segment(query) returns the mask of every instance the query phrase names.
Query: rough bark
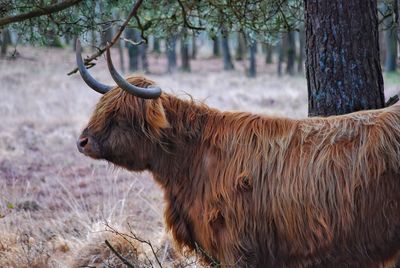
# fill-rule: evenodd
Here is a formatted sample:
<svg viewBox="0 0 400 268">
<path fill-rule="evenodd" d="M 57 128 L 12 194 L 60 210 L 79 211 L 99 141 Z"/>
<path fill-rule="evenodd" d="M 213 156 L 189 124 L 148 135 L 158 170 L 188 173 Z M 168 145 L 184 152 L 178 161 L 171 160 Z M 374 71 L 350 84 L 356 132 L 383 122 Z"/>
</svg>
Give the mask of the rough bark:
<svg viewBox="0 0 400 268">
<path fill-rule="evenodd" d="M 306 59 L 309 103 L 309 117 L 318 115 L 325 116 L 337 114 L 344 114 L 359 110 L 380 108 L 385 105 L 382 73 L 379 58 L 378 27 L 377 4 L 376 0 L 354 0 L 350 1 L 338 0 L 327 1 L 305 0 L 306 54 Z"/>
</svg>

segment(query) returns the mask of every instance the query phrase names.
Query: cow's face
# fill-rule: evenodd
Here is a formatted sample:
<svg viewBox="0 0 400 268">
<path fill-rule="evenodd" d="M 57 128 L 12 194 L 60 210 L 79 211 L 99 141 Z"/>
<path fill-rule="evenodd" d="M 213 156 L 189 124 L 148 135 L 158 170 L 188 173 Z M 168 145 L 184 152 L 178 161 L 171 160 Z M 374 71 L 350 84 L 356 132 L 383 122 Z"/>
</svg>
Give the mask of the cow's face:
<svg viewBox="0 0 400 268">
<path fill-rule="evenodd" d="M 104 159 L 128 169 L 138 171 L 146 169 L 151 169 L 152 161 L 157 154 L 157 148 L 160 148 L 161 140 L 163 129 L 168 127 L 168 122 L 165 115 L 162 103 L 161 89 L 154 86 L 153 82 L 143 77 L 132 77 L 126 80 L 116 71 L 113 65 L 110 54 L 110 48 L 106 50 L 108 68 L 112 77 L 118 86 L 114 87 L 102 84 L 94 79 L 85 68 L 81 53 L 81 48 L 79 38 L 76 44 L 76 58 L 79 71 L 83 79 L 89 87 L 104 95 L 98 103 L 92 116 L 87 126 L 78 139 L 77 144 L 78 150 L 82 153 L 90 157 L 97 159 Z"/>
<path fill-rule="evenodd" d="M 136 97 L 118 88 L 111 90 L 102 97 L 96 107 L 87 125 L 80 136 L 77 142 L 77 146 L 79 151 L 87 156 L 97 159 L 103 159 L 130 170 L 139 171 L 147 169 L 151 169 L 152 161 L 157 155 L 158 150 L 163 129 L 169 126 L 166 119 L 161 100 L 162 98 L 154 100 L 147 100 Z M 132 83 L 135 83 L 138 78 L 130 78 Z"/>
</svg>

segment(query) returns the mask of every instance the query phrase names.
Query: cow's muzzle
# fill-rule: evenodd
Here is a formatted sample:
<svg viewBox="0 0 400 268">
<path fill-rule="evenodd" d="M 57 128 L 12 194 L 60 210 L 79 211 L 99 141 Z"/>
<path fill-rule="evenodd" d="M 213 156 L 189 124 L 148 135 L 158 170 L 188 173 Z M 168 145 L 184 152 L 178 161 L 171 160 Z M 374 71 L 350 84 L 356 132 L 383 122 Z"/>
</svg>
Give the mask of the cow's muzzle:
<svg viewBox="0 0 400 268">
<path fill-rule="evenodd" d="M 77 147 L 79 151 L 80 152 L 87 156 L 98 159 L 99 158 L 101 158 L 101 154 L 99 146 L 96 140 L 92 137 L 88 135 L 83 134 L 78 138 L 77 143 Z"/>
</svg>

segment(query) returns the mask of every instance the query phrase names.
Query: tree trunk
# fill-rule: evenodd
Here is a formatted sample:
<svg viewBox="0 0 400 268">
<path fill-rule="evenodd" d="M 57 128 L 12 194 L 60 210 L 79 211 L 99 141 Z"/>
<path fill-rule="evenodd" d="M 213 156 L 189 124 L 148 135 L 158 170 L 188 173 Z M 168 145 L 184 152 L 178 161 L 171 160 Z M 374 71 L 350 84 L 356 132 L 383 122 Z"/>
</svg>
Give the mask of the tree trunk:
<svg viewBox="0 0 400 268">
<path fill-rule="evenodd" d="M 5 57 L 7 54 L 7 49 L 9 44 L 11 44 L 11 39 L 9 30 L 6 28 L 1 31 L 1 42 L 0 55 L 1 57 Z"/>
<path fill-rule="evenodd" d="M 282 67 L 284 59 L 285 52 L 284 54 L 285 48 L 285 42 L 284 37 L 282 34 L 279 40 L 277 45 L 278 53 L 278 60 L 277 69 L 277 73 L 279 77 L 282 76 Z"/>
<path fill-rule="evenodd" d="M 189 50 L 189 46 L 187 38 L 187 32 L 185 29 L 181 35 L 180 41 L 181 63 L 181 70 L 184 72 L 190 72 L 190 63 Z"/>
<path fill-rule="evenodd" d="M 267 64 L 271 64 L 273 61 L 273 49 L 274 47 L 270 44 L 266 44 L 265 47 L 265 63 Z"/>
<path fill-rule="evenodd" d="M 235 56 L 235 60 L 239 61 L 243 60 L 243 56 L 245 49 L 246 46 L 243 34 L 242 32 L 238 32 L 237 35 L 237 44 Z"/>
<path fill-rule="evenodd" d="M 224 70 L 233 70 L 234 68 L 234 66 L 232 62 L 232 59 L 230 51 L 229 42 L 229 37 L 227 32 L 223 30 L 222 35 L 221 41 L 223 58 L 224 66 Z"/>
<path fill-rule="evenodd" d="M 134 45 L 127 41 L 126 45 L 128 50 L 129 60 L 129 70 L 132 72 L 136 72 L 139 68 L 139 56 L 140 54 L 139 49 L 137 45 Z M 130 28 L 129 28 L 125 30 L 126 34 L 126 38 L 133 41 L 133 42 L 137 42 L 139 41 L 138 34 L 137 30 Z"/>
<path fill-rule="evenodd" d="M 197 55 L 197 44 L 196 40 L 197 41 L 196 35 L 194 32 L 192 35 L 192 46 L 191 55 L 191 59 L 196 59 Z"/>
<path fill-rule="evenodd" d="M 385 31 L 385 42 L 386 48 L 385 67 L 385 71 L 388 72 L 395 72 L 397 64 L 396 65 L 397 57 L 397 43 L 396 28 L 394 24 L 393 26 Z"/>
<path fill-rule="evenodd" d="M 297 70 L 299 74 L 303 74 L 304 72 L 304 67 L 305 49 L 305 33 L 304 28 L 301 28 L 298 34 L 299 38 L 299 51 L 298 62 L 298 66 Z"/>
<path fill-rule="evenodd" d="M 158 53 L 160 53 L 161 52 L 160 47 L 160 39 L 156 37 L 154 37 L 153 40 L 153 52 Z"/>
<path fill-rule="evenodd" d="M 395 16 L 390 16 L 383 20 L 384 34 L 385 56 L 384 68 L 386 72 L 392 72 L 396 71 L 397 51 L 397 30 Z M 385 4 L 381 3 L 383 4 L 378 7 L 384 14 L 388 11 L 389 7 Z M 396 12 L 396 7 L 394 4 L 395 14 Z"/>
<path fill-rule="evenodd" d="M 296 56 L 296 52 L 295 54 L 296 49 L 295 44 L 295 32 L 292 31 L 287 33 L 287 58 L 286 73 L 290 75 L 294 75 L 294 67 Z"/>
<path fill-rule="evenodd" d="M 213 57 L 219 57 L 220 55 L 219 39 L 219 38 L 216 34 L 216 36 L 212 38 L 213 46 Z"/>
<path fill-rule="evenodd" d="M 394 0 L 395 2 L 395 17 L 397 24 L 397 40 L 399 44 L 400 42 L 400 19 L 399 10 L 400 4 L 400 0 Z M 400 264 L 399 265 L 400 267 Z"/>
<path fill-rule="evenodd" d="M 255 41 L 249 41 L 251 42 L 249 48 L 249 69 L 248 73 L 249 77 L 256 77 L 256 60 L 257 42 Z"/>
<path fill-rule="evenodd" d="M 167 52 L 168 68 L 168 72 L 171 73 L 175 71 L 176 67 L 177 64 L 175 63 L 177 62 L 176 57 L 176 36 L 168 36 L 166 40 L 167 46 Z"/>
<path fill-rule="evenodd" d="M 124 53 L 123 44 L 121 40 L 119 42 L 118 40 L 117 47 L 118 45 L 118 50 L 120 57 L 120 69 L 122 73 L 125 73 L 124 57 Z"/>
<path fill-rule="evenodd" d="M 339 114 L 344 114 L 360 110 L 380 108 L 384 106 L 384 95 L 382 73 L 379 58 L 377 0 L 354 0 L 350 1 L 336 0 L 327 1 L 305 0 L 306 53 L 306 59 L 309 106 L 309 116 L 325 116 Z"/>
<path fill-rule="evenodd" d="M 148 59 L 147 55 L 148 47 L 147 43 L 143 43 L 139 45 L 139 50 L 141 62 L 142 69 L 144 73 L 149 73 L 149 68 Z M 141 38 L 142 37 L 137 38 L 140 40 Z M 138 35 L 140 36 L 139 32 Z"/>
<path fill-rule="evenodd" d="M 111 23 L 107 23 L 102 26 L 101 41 L 101 42 L 104 47 L 107 43 L 107 42 L 111 42 L 113 36 L 113 32 L 112 25 Z"/>
</svg>

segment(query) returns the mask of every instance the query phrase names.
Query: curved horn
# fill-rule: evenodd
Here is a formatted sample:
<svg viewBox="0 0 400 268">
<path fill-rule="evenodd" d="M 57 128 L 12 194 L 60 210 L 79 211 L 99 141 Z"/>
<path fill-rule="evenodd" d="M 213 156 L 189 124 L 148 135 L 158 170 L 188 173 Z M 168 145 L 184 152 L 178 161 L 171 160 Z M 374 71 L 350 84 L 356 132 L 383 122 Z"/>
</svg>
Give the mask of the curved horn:
<svg viewBox="0 0 400 268">
<path fill-rule="evenodd" d="M 80 41 L 81 40 L 77 39 L 76 44 L 76 60 L 78 68 L 79 71 L 82 78 L 86 83 L 87 85 L 96 91 L 102 94 L 104 94 L 108 92 L 111 88 L 114 88 L 111 86 L 105 85 L 95 80 L 90 74 L 87 70 L 85 66 L 82 58 L 81 53 L 82 48 L 81 47 Z"/>
<path fill-rule="evenodd" d="M 158 98 L 161 94 L 161 89 L 158 87 L 154 87 L 144 88 L 133 85 L 126 81 L 116 70 L 113 65 L 110 54 L 110 50 L 108 47 L 106 54 L 108 67 L 111 75 L 112 77 L 119 87 L 131 94 L 138 97 L 146 99 L 154 99 Z"/>
</svg>

